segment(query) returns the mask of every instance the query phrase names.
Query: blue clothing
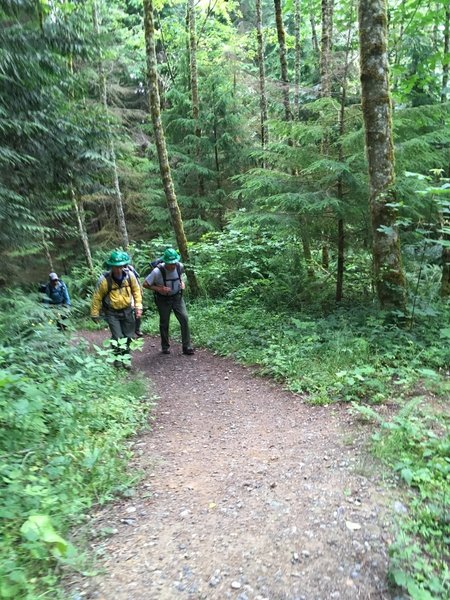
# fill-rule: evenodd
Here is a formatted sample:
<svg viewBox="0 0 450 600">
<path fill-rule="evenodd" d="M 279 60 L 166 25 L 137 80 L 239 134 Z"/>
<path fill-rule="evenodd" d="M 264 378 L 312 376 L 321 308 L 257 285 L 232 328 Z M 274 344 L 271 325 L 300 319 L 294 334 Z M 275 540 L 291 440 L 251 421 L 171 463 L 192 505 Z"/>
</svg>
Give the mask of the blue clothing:
<svg viewBox="0 0 450 600">
<path fill-rule="evenodd" d="M 48 303 L 58 305 L 66 305 L 70 307 L 71 303 L 67 287 L 65 283 L 59 280 L 57 284 L 54 288 L 50 283 L 47 284 L 46 289 L 46 294 L 50 300 L 47 300 Z"/>
</svg>

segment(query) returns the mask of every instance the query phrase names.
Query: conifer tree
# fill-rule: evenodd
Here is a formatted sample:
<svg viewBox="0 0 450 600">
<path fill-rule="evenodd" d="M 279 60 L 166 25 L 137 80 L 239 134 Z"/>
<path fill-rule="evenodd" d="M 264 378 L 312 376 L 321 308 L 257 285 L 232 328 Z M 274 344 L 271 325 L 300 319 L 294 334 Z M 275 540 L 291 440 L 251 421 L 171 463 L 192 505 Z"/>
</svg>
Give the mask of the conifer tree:
<svg viewBox="0 0 450 600">
<path fill-rule="evenodd" d="M 161 120 L 160 107 L 160 100 L 158 83 L 156 53 L 155 46 L 155 33 L 153 15 L 153 0 L 143 0 L 144 10 L 144 24 L 150 105 L 150 109 L 163 186 L 178 246 L 183 260 L 186 264 L 186 272 L 189 282 L 192 295 L 197 296 L 199 291 L 195 273 L 189 265 L 189 256 L 183 222 L 178 204 L 170 168 L 164 131 Z"/>
</svg>

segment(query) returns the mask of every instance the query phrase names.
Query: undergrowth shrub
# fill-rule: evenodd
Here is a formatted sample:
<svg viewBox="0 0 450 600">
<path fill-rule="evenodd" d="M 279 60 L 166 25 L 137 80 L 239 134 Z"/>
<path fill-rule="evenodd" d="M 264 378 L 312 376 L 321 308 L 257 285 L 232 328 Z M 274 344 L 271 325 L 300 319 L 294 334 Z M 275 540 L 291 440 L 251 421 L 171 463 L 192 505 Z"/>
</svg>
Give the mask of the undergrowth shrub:
<svg viewBox="0 0 450 600">
<path fill-rule="evenodd" d="M 371 417 L 380 424 L 380 429 L 374 436 L 375 453 L 394 470 L 408 491 L 409 500 L 407 513 L 399 518 L 395 540 L 390 549 L 390 577 L 395 584 L 407 590 L 410 597 L 417 600 L 447 599 L 450 594 L 450 575 L 449 571 L 450 553 L 450 419 L 448 413 L 436 406 L 432 411 L 423 396 L 411 399 L 389 422 L 381 419 L 377 413 L 366 408 L 355 407 L 357 411 L 362 411 L 366 417 Z"/>
<path fill-rule="evenodd" d="M 312 316 L 305 312 L 270 310 L 255 298 L 246 306 L 232 295 L 221 301 L 202 300 L 191 304 L 190 312 L 195 338 L 198 343 L 212 348 L 222 354 L 231 354 L 244 363 L 260 365 L 261 372 L 284 382 L 293 392 L 308 392 L 312 401 L 361 401 L 371 403 L 383 402 L 392 395 L 399 397 L 418 384 L 438 394 L 445 394 L 450 388 L 446 374 L 450 364 L 450 345 L 442 343 L 447 316 L 444 307 L 436 310 L 436 317 L 418 320 L 412 330 L 401 329 L 385 321 L 384 315 L 373 309 L 362 306 L 337 310 L 326 317 Z"/>
<path fill-rule="evenodd" d="M 146 386 L 141 380 L 125 380 L 113 370 L 101 349 L 99 354 L 89 352 L 82 341 L 59 332 L 51 318 L 52 312 L 23 297 L 16 290 L 8 297 L 0 297 L 0 479 L 0 513 L 2 520 L 0 555 L 0 597 L 31 600 L 54 592 L 62 564 L 82 569 L 80 554 L 66 539 L 71 525 L 82 520 L 84 511 L 95 503 L 103 502 L 130 486 L 133 476 L 126 475 L 125 469 L 130 453 L 125 439 L 144 424 L 149 407 Z"/>
</svg>

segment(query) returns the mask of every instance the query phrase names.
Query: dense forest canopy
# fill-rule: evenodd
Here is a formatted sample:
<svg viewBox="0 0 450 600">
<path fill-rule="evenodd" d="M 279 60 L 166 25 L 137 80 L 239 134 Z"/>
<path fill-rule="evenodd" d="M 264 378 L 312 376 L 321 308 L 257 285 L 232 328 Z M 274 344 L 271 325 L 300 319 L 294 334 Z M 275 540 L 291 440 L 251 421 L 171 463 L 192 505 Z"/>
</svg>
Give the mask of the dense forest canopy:
<svg viewBox="0 0 450 600">
<path fill-rule="evenodd" d="M 188 242 L 216 238 L 235 228 L 251 228 L 253 236 L 276 238 L 290 246 L 299 268 L 311 277 L 327 273 L 337 280 L 336 299 L 346 296 L 342 273 L 350 274 L 351 255 L 365 256 L 366 289 L 376 284 L 370 250 L 398 230 L 406 261 L 425 250 L 442 269 L 442 294 L 448 294 L 448 234 L 449 120 L 448 116 L 449 10 L 445 0 L 424 4 L 417 0 L 379 3 L 387 35 L 384 69 L 389 69 L 388 102 L 393 111 L 382 118 L 392 122 L 393 145 L 388 208 L 378 224 L 370 216 L 369 198 L 373 197 L 364 142 L 364 118 L 370 104 L 361 97 L 360 70 L 363 48 L 356 1 L 239 2 L 219 0 L 193 2 L 65 1 L 10 0 L 2 2 L 1 107 L 1 253 L 11 269 L 8 279 L 30 265 L 42 276 L 53 262 L 64 271 L 83 256 L 92 268 L 91 250 L 173 237 L 171 214 L 164 195 L 150 113 L 143 6 L 152 9 L 160 111 L 171 173 Z M 361 1 L 359 15 L 368 15 L 369 5 Z"/>
</svg>

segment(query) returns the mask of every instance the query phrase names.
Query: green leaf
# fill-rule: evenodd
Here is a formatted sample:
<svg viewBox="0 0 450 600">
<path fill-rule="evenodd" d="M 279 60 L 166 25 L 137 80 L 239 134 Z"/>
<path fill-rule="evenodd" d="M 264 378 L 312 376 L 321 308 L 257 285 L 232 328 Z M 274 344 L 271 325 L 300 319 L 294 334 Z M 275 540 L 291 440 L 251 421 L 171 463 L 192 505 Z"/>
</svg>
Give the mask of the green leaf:
<svg viewBox="0 0 450 600">
<path fill-rule="evenodd" d="M 407 485 L 411 485 L 413 478 L 414 474 L 412 470 L 408 468 L 403 468 L 400 473 L 401 477 L 409 484 Z"/>
<path fill-rule="evenodd" d="M 20 531 L 25 538 L 30 541 L 41 541 L 54 546 L 54 550 L 61 556 L 67 556 L 72 546 L 54 530 L 50 517 L 47 515 L 31 515 L 23 524 L 20 529 Z"/>
</svg>

